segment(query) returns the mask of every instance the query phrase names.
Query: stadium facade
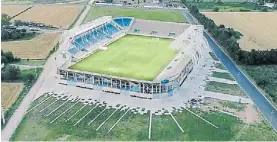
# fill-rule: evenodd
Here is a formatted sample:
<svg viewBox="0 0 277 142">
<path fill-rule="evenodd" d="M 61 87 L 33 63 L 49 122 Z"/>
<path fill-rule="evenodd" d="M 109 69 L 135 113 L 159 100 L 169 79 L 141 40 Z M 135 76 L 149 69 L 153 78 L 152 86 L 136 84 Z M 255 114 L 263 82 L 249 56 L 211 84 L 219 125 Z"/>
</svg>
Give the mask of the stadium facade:
<svg viewBox="0 0 277 142">
<path fill-rule="evenodd" d="M 179 88 L 193 69 L 197 64 L 202 55 L 201 52 L 204 47 L 203 32 L 203 25 L 192 25 L 184 23 L 178 23 L 155 21 L 135 19 L 131 17 L 118 17 L 104 16 L 93 21 L 68 31 L 62 37 L 63 46 L 67 46 L 63 54 L 64 62 L 57 68 L 57 72 L 60 84 L 69 85 L 73 85 L 78 87 L 125 95 L 147 99 L 159 99 L 168 97 L 178 93 Z M 174 39 L 169 48 L 172 48 L 178 51 L 176 55 L 172 60 L 157 76 L 153 81 L 140 80 L 103 74 L 75 70 L 68 68 L 71 66 L 81 61 L 92 54 L 100 50 L 108 50 L 107 45 L 128 34 L 150 36 L 156 38 L 169 38 Z"/>
</svg>

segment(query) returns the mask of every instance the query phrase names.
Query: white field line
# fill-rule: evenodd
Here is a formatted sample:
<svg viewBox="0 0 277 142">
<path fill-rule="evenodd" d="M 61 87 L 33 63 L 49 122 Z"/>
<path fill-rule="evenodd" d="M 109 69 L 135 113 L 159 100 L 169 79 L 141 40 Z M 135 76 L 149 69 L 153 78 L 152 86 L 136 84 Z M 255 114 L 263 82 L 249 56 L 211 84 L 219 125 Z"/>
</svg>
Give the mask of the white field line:
<svg viewBox="0 0 277 142">
<path fill-rule="evenodd" d="M 107 133 L 109 133 L 120 121 L 128 112 L 130 109 L 130 108 L 116 121 L 116 122 L 108 131 Z"/>
<path fill-rule="evenodd" d="M 69 100 L 66 101 L 52 111 L 45 116 L 49 116 L 50 115 L 61 107 L 66 104 Z"/>
<path fill-rule="evenodd" d="M 107 108 L 104 109 L 92 120 L 87 124 L 89 125 L 95 121 Z"/>
<path fill-rule="evenodd" d="M 184 131 L 177 121 L 171 113 L 170 114 L 170 115 L 173 119 L 181 131 L 184 133 Z"/>
<path fill-rule="evenodd" d="M 41 102 L 32 108 L 30 109 L 26 112 L 24 113 L 26 114 L 34 109 L 39 106 L 44 102 L 47 101 L 50 97 L 51 99 L 51 95 L 45 99 Z"/>
<path fill-rule="evenodd" d="M 85 107 L 86 107 L 87 104 L 85 104 L 85 105 L 81 107 L 81 108 L 68 118 L 65 122 L 69 121 L 71 118 L 72 118 Z"/>
<path fill-rule="evenodd" d="M 72 126 L 75 126 L 81 121 L 91 112 L 98 106 L 98 104 L 96 105 L 89 111 L 80 119 Z"/>
<path fill-rule="evenodd" d="M 224 111 L 210 106 L 203 106 L 210 109 L 213 109 L 220 112 L 234 117 L 239 118 L 239 116 L 237 116 L 229 112 Z"/>
<path fill-rule="evenodd" d="M 62 115 L 68 111 L 78 103 L 78 101 L 76 102 L 71 106 L 67 109 L 54 119 L 49 123 L 52 123 L 62 116 Z"/>
<path fill-rule="evenodd" d="M 203 118 L 195 113 L 186 108 L 183 108 L 193 114 L 202 120 L 216 128 L 220 128 L 216 126 L 207 120 Z"/>
<path fill-rule="evenodd" d="M 96 130 L 97 132 L 102 126 L 103 125 L 113 116 L 113 115 L 118 109 L 116 109 L 107 119 L 103 122 L 102 123 Z"/>
<path fill-rule="evenodd" d="M 149 118 L 150 116 L 149 125 L 149 130 L 148 139 L 151 139 L 151 135 L 152 123 L 152 112 L 150 110 L 150 114 Z"/>
<path fill-rule="evenodd" d="M 38 112 L 41 112 L 48 108 L 49 107 L 57 101 L 59 100 L 56 100 L 54 101 L 50 104 Z"/>
</svg>

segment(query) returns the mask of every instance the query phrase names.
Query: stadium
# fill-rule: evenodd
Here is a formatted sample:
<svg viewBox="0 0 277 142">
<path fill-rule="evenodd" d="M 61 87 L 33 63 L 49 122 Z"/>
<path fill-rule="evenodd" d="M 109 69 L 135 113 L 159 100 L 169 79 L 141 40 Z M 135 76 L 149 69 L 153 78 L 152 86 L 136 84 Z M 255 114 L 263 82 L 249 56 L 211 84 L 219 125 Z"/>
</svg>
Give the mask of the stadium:
<svg viewBox="0 0 277 142">
<path fill-rule="evenodd" d="M 179 23 L 155 21 L 136 19 L 132 17 L 120 17 L 104 16 L 85 24 L 70 30 L 63 34 L 61 38 L 62 46 L 66 46 L 63 56 L 64 60 L 57 68 L 58 79 L 60 84 L 71 85 L 78 87 L 102 91 L 109 93 L 119 94 L 146 99 L 159 99 L 168 97 L 178 93 L 179 88 L 186 79 L 188 75 L 193 69 L 201 58 L 201 52 L 204 47 L 203 34 L 203 25 L 193 25 L 185 23 Z"/>
</svg>

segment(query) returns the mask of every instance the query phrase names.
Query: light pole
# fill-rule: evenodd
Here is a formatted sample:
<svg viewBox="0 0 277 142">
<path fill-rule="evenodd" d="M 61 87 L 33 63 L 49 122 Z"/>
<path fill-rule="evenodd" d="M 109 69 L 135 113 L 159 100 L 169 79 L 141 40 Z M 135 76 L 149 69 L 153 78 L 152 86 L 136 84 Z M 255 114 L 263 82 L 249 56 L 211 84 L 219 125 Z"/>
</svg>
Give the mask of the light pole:
<svg viewBox="0 0 277 142">
<path fill-rule="evenodd" d="M 1 115 L 3 123 L 4 125 L 5 123 L 5 118 L 3 108 L 1 105 Z"/>
</svg>

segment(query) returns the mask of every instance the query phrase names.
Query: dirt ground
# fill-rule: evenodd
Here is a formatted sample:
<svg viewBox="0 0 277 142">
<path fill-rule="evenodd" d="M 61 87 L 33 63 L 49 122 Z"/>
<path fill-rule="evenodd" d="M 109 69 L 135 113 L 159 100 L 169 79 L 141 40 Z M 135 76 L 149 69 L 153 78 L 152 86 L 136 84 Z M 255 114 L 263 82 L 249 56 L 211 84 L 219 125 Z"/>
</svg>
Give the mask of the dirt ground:
<svg viewBox="0 0 277 142">
<path fill-rule="evenodd" d="M 1 104 L 3 107 L 4 111 L 8 110 L 16 100 L 18 96 L 23 89 L 24 86 L 23 83 L 1 83 Z"/>
<path fill-rule="evenodd" d="M 277 12 L 204 12 L 205 15 L 214 20 L 216 24 L 223 24 L 227 27 L 231 27 L 238 31 L 240 31 L 243 35 L 243 36 L 239 41 L 239 43 L 242 49 L 249 51 L 252 49 L 257 49 L 261 50 L 272 49 L 274 48 L 277 49 L 277 39 L 276 41 L 277 33 Z"/>
<path fill-rule="evenodd" d="M 4 52 L 10 51 L 17 57 L 24 59 L 45 59 L 48 55 L 50 51 L 54 48 L 59 40 L 60 34 L 62 33 L 45 33 L 43 34 L 37 35 L 36 37 L 30 40 L 13 41 L 5 42 L 1 42 L 1 45 Z"/>
<path fill-rule="evenodd" d="M 202 105 L 201 108 L 202 110 L 206 111 L 213 110 L 214 108 L 217 110 L 222 111 L 233 114 L 233 115 L 237 116 L 241 120 L 248 124 L 254 123 L 261 122 L 262 118 L 261 114 L 259 114 L 259 113 L 252 104 L 243 104 L 233 103 L 235 105 L 239 106 L 243 106 L 244 108 L 240 110 L 236 109 L 226 106 L 222 105 L 225 103 L 232 103 L 232 102 L 221 101 L 221 100 L 209 98 L 205 98 L 204 103 L 206 105 Z"/>
<path fill-rule="evenodd" d="M 44 6 L 42 5 L 38 5 L 23 13 L 14 18 L 16 20 L 21 20 L 38 22 L 63 28 L 63 29 L 67 29 L 74 21 L 82 10 L 83 6 L 73 5 L 48 5 Z"/>
<path fill-rule="evenodd" d="M 10 16 L 12 17 L 13 16 L 30 7 L 32 6 L 26 5 L 1 5 L 1 12 L 2 14 L 5 13 Z"/>
</svg>

